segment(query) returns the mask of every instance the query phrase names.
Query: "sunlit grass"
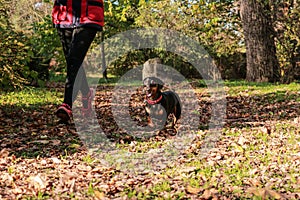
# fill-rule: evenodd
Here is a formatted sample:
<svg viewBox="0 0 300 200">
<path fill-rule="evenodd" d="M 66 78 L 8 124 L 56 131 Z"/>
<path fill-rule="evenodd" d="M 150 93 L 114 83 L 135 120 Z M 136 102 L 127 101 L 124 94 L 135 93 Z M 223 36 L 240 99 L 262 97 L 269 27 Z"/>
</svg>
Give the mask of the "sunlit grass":
<svg viewBox="0 0 300 200">
<path fill-rule="evenodd" d="M 282 84 L 262 83 L 254 83 L 242 81 L 227 81 L 223 84 L 227 87 L 226 89 L 228 94 L 233 96 L 240 95 L 263 95 L 273 93 L 277 93 L 279 97 L 280 93 L 284 95 L 287 91 L 290 92 L 299 92 L 300 90 L 300 84 L 295 82 L 294 83 L 286 84 Z"/>
<path fill-rule="evenodd" d="M 39 88 L 29 87 L 25 87 L 21 90 L 19 90 L 8 92 L 2 92 L 0 96 L 0 103 L 3 105 L 7 105 L 26 106 L 42 104 L 57 104 L 62 101 L 61 100 L 63 96 L 63 92 L 56 89 Z"/>
</svg>

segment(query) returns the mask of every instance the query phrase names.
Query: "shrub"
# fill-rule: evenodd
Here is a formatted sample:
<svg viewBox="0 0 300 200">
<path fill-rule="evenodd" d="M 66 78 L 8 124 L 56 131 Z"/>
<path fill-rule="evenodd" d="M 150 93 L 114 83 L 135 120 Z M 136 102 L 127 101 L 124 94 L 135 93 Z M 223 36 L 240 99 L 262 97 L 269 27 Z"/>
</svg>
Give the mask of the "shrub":
<svg viewBox="0 0 300 200">
<path fill-rule="evenodd" d="M 27 46 L 25 45 L 26 37 L 21 33 L 16 32 L 11 25 L 8 19 L 9 19 L 7 9 L 7 4 L 0 0 L 0 12 L 1 16 L 0 21 L 0 32 L 1 30 L 0 39 L 0 62 L 1 66 L 0 71 L 0 84 L 2 89 L 6 90 L 10 88 L 14 88 L 21 87 L 25 83 L 28 76 L 35 76 L 35 73 L 31 73 L 27 65 L 28 59 L 28 53 L 30 53 Z"/>
</svg>

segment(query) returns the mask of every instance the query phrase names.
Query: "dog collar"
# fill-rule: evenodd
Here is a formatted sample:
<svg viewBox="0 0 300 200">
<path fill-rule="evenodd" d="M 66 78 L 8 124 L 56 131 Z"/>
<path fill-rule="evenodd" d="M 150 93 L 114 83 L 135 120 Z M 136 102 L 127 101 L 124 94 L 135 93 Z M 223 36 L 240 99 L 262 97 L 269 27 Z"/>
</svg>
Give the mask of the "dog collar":
<svg viewBox="0 0 300 200">
<path fill-rule="evenodd" d="M 158 99 L 154 100 L 147 99 L 147 103 L 151 105 L 152 105 L 156 104 L 160 102 L 162 98 L 162 95 L 160 95 L 160 97 Z"/>
</svg>

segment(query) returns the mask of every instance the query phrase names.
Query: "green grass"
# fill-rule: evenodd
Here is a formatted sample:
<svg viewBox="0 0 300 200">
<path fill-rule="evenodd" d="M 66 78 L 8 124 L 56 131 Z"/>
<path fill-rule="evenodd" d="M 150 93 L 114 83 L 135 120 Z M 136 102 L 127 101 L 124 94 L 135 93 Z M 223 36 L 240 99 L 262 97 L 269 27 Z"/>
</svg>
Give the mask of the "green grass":
<svg viewBox="0 0 300 200">
<path fill-rule="evenodd" d="M 63 92 L 56 90 L 58 89 L 37 88 L 33 87 L 23 87 L 25 88 L 19 90 L 7 92 L 2 92 L 0 98 L 0 104 L 3 105 L 9 105 L 24 106 L 26 107 L 31 105 L 54 104 L 58 104 L 61 100 L 63 96 Z"/>
<path fill-rule="evenodd" d="M 300 84 L 298 83 L 282 84 L 262 83 L 257 83 L 241 81 L 226 81 L 225 80 L 224 85 L 228 87 L 227 92 L 229 95 L 233 96 L 246 94 L 249 95 L 262 95 L 275 93 L 276 94 L 275 98 L 282 98 L 282 97 L 287 91 L 292 92 L 299 92 L 300 90 Z"/>
</svg>

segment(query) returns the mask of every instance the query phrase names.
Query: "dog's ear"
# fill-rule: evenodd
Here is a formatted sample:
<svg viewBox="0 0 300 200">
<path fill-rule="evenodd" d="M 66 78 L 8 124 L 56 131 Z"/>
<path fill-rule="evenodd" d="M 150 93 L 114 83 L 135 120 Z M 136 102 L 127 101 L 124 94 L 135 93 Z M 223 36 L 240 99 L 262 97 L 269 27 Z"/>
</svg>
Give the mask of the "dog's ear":
<svg viewBox="0 0 300 200">
<path fill-rule="evenodd" d="M 148 76 L 147 79 L 146 77 L 143 81 L 143 85 L 145 86 L 148 86 L 150 83 Z"/>
<path fill-rule="evenodd" d="M 161 90 L 163 87 L 164 86 L 160 84 L 156 84 L 158 85 L 158 89 Z"/>
<path fill-rule="evenodd" d="M 164 83 L 160 78 L 154 77 L 153 76 L 153 81 L 157 84 L 161 85 L 162 87 L 164 84 Z"/>
<path fill-rule="evenodd" d="M 156 77 L 155 81 L 158 86 L 158 89 L 161 90 L 163 88 L 164 84 L 164 83 L 161 79 L 157 78 Z"/>
</svg>

